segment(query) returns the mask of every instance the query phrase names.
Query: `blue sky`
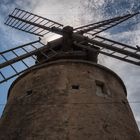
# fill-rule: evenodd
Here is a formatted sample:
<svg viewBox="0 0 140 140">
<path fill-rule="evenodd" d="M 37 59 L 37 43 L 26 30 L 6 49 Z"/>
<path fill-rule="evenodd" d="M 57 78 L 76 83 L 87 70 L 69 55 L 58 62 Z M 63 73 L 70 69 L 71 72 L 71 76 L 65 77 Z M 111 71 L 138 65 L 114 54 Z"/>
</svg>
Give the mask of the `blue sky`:
<svg viewBox="0 0 140 140">
<path fill-rule="evenodd" d="M 61 23 L 65 25 L 71 25 L 75 27 L 78 26 L 94 22 L 116 16 L 137 11 L 140 11 L 140 1 L 138 0 L 80 0 L 40 0 L 1 0 L 0 3 L 0 51 L 12 48 L 38 39 L 36 36 L 30 35 L 13 29 L 4 25 L 4 23 L 9 13 L 10 13 L 17 7 L 34 13 L 56 21 Z M 123 80 L 127 88 L 128 94 L 128 99 L 136 119 L 140 128 L 140 110 L 139 106 L 140 98 L 140 74 L 139 67 L 115 60 L 108 58 L 100 57 L 100 63 L 108 67 L 116 72 Z M 125 43 L 130 44 L 134 46 L 136 45 L 140 45 L 140 38 L 139 40 L 140 32 L 140 16 L 138 16 L 110 30 L 106 31 L 103 35 L 106 37 Z M 7 95 L 8 89 L 13 80 L 7 82 L 0 85 L 0 116 L 1 114 L 6 102 Z"/>
</svg>

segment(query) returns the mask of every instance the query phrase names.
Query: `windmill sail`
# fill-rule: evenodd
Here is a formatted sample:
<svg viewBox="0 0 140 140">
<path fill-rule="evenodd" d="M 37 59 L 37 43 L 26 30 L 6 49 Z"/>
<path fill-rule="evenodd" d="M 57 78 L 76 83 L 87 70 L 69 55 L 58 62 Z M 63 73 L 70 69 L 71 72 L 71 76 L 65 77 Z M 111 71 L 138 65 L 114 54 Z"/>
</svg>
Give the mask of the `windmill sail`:
<svg viewBox="0 0 140 140">
<path fill-rule="evenodd" d="M 16 29 L 32 34 L 39 36 L 43 36 L 51 32 L 54 32 L 60 34 L 60 32 L 53 29 L 54 25 L 56 27 L 54 28 L 60 29 L 64 26 L 61 24 L 46 18 L 33 14 L 24 10 L 19 9 L 15 8 L 15 9 L 9 16 L 5 23 L 7 25 Z"/>
<path fill-rule="evenodd" d="M 56 22 L 31 13 L 26 11 L 22 10 L 16 8 L 9 16 L 5 24 L 14 28 L 20 30 L 39 36 L 43 36 L 49 33 L 55 33 L 64 36 L 56 40 L 52 43 L 46 44 L 41 43 L 40 40 L 23 45 L 0 53 L 0 84 L 14 77 L 19 75 L 24 72 L 29 70 L 35 66 L 39 65 L 53 58 L 57 58 L 56 55 L 62 55 L 62 51 L 66 52 L 72 51 L 72 52 L 80 50 L 74 47 L 77 46 L 83 49 L 79 51 L 86 53 L 85 50 L 94 51 L 123 61 L 140 66 L 140 49 L 121 43 L 96 35 L 97 34 L 117 25 L 140 13 L 138 12 L 133 14 L 129 14 L 102 21 L 96 23 L 90 24 L 73 29 L 73 28 L 67 25 L 64 29 L 62 24 Z M 87 33 L 88 37 L 85 36 Z"/>
<path fill-rule="evenodd" d="M 52 49 L 48 47 L 39 40 L 33 42 L 20 46 L 19 46 L 3 52 L 0 52 L 0 83 L 2 83 L 16 76 L 17 76 L 26 71 L 29 70 L 35 66 L 39 65 L 43 62 L 39 62 L 36 56 L 36 54 L 40 53 L 40 54 L 48 60 L 52 57 L 56 55 L 56 52 Z M 52 52 L 50 53 L 49 54 L 49 55 L 44 53 L 44 49 L 45 51 L 47 49 Z M 37 63 L 37 64 L 34 63 L 38 62 Z"/>
<path fill-rule="evenodd" d="M 129 19 L 138 14 L 140 13 L 138 12 L 133 14 L 129 14 L 122 16 L 117 17 L 107 20 L 101 21 L 96 23 L 90 24 L 83 26 L 78 27 L 73 30 L 78 33 L 87 34 L 93 36 L 108 29 L 117 25 Z"/>
<path fill-rule="evenodd" d="M 97 51 L 102 54 L 118 59 L 126 62 L 140 66 L 140 50 L 138 48 L 134 47 L 118 42 L 99 36 L 97 36 L 93 39 L 88 39 L 87 37 L 86 41 L 90 44 L 89 46 L 85 46 L 85 45 L 78 43 L 76 43 L 74 44 L 82 48 L 93 51 Z M 100 48 L 99 50 L 95 50 L 95 47 L 99 47 Z"/>
</svg>

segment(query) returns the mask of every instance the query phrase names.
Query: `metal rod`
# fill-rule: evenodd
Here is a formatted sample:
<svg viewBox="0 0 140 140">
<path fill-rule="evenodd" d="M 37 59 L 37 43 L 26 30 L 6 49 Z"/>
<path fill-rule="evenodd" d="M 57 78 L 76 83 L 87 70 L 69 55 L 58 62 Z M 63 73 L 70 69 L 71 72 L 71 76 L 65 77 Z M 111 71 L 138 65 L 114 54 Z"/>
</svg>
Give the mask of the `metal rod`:
<svg viewBox="0 0 140 140">
<path fill-rule="evenodd" d="M 95 32 L 97 33 L 92 34 L 93 36 L 100 33 L 104 31 L 117 25 L 121 23 L 122 22 L 123 22 L 132 17 L 133 16 L 130 17 L 125 19 L 120 21 L 121 22 L 116 22 L 116 23 L 110 26 L 100 30 L 100 31 Z"/>
<path fill-rule="evenodd" d="M 17 27 L 15 26 L 21 21 L 19 21 L 14 25 L 12 26 Z M 20 18 L 24 18 L 24 16 L 28 13 L 26 13 Z M 18 27 L 22 24 L 20 24 L 17 26 Z"/>
<path fill-rule="evenodd" d="M 48 27 L 53 27 L 54 24 L 55 26 L 54 22 L 53 24 Z M 39 34 L 43 32 L 44 30 L 41 31 L 36 34 Z M 39 29 L 35 30 L 36 33 L 37 30 Z"/>
<path fill-rule="evenodd" d="M 120 17 L 119 16 L 117 20 L 117 18 L 113 18 L 113 19 L 109 21 L 95 26 L 91 27 L 87 28 L 89 29 L 84 29 L 77 32 L 78 33 L 82 32 L 80 33 L 86 33 L 87 32 L 95 29 L 109 24 L 115 21 L 119 21 L 117 22 L 113 25 L 110 26 L 103 30 L 106 30 L 118 24 L 119 24 L 124 21 L 140 13 L 138 12 L 133 14 L 128 14 L 124 16 Z M 88 25 L 87 24 L 87 26 L 88 26 Z M 100 32 L 101 32 L 101 31 L 100 30 Z M 94 34 L 93 33 L 93 35 L 94 35 Z"/>
<path fill-rule="evenodd" d="M 48 61 L 53 57 L 49 58 L 46 60 L 44 60 L 40 62 L 39 63 L 39 60 L 37 64 L 33 66 L 29 66 L 29 68 L 27 69 L 21 70 L 23 71 L 18 72 L 18 74 L 14 74 L 11 76 L 7 78 L 5 78 L 5 79 L 0 81 L 0 84 L 7 81 L 8 80 L 14 78 L 16 76 L 20 75 L 21 73 L 29 71 L 34 68 L 42 64 L 47 61 Z M 55 40 L 57 41 L 52 41 L 50 42 L 48 47 L 46 46 L 44 47 L 45 51 L 47 49 L 57 47 L 55 46 L 62 43 L 62 38 L 59 39 Z M 40 43 L 43 45 L 43 44 L 41 41 Z M 37 51 L 38 53 L 38 50 Z M 8 65 L 9 65 L 9 64 L 8 63 Z M 1 65 L 0 64 L 0 66 L 1 66 Z"/>
<path fill-rule="evenodd" d="M 27 20 L 31 15 L 30 14 L 23 20 Z M 25 24 L 19 28 L 21 28 L 21 29 L 27 25 Z M 29 25 L 26 27 L 27 28 L 32 25 Z M 24 19 L 22 18 L 20 17 L 20 19 Z M 28 21 L 31 21 L 32 17 L 31 19 Z M 25 30 L 27 29 L 23 29 Z"/>
<path fill-rule="evenodd" d="M 109 54 L 105 52 L 100 51 L 100 53 L 101 53 L 108 56 L 121 60 L 129 63 L 134 64 L 138 66 L 140 66 L 140 62 L 136 62 L 128 59 L 125 59 L 121 57 L 114 55 Z"/>
<path fill-rule="evenodd" d="M 40 38 L 39 40 L 25 44 L 11 49 L 1 52 L 0 51 L 0 55 L 11 51 L 14 50 L 21 48 L 25 46 L 27 46 L 31 44 L 34 44 L 40 42 Z"/>
<path fill-rule="evenodd" d="M 0 73 L 4 80 L 6 79 L 6 78 L 0 70 Z"/>
<path fill-rule="evenodd" d="M 44 62 L 43 60 L 40 64 L 40 62 L 35 65 L 30 67 L 27 69 L 21 70 L 23 71 L 18 72 L 18 74 L 12 74 L 14 75 L 7 77 L 9 78 L 5 78 L 5 79 L 0 81 L 0 84 L 7 81 L 8 80 L 9 80 L 15 77 L 16 76 L 17 76 L 23 73 L 23 72 L 27 72 L 36 67 L 40 65 L 46 61 L 45 59 Z"/>
<path fill-rule="evenodd" d="M 22 11 L 18 11 L 18 9 L 15 15 L 12 16 L 15 16 L 20 17 L 20 16 L 23 12 Z M 15 21 L 16 23 L 16 19 L 15 18 L 11 24 L 10 23 L 9 21 L 9 25 L 11 26 L 15 23 L 16 25 Z M 18 13 L 19 15 L 17 15 Z M 20 13 L 21 14 L 19 14 L 19 13 Z M 12 21 L 12 20 L 11 19 L 11 21 Z"/>
<path fill-rule="evenodd" d="M 104 23 L 100 25 L 94 26 L 94 27 L 91 27 L 82 31 L 84 33 L 93 30 L 93 29 L 99 28 L 99 27 L 103 27 L 103 26 L 108 25 L 110 24 L 111 22 L 115 22 L 113 20 L 106 23 Z M 121 20 L 121 18 L 118 20 L 118 22 L 116 23 L 116 25 L 128 19 L 128 18 L 125 18 L 124 20 Z M 111 28 L 111 27 L 107 27 L 107 28 Z M 122 17 L 123 18 L 123 17 Z M 129 18 L 130 18 L 130 17 Z M 121 20 L 121 21 L 120 21 Z M 115 25 L 114 25 L 115 26 Z"/>
<path fill-rule="evenodd" d="M 25 24 L 20 27 L 21 29 L 27 25 Z M 28 21 L 30 21 L 35 17 L 33 17 Z M 19 27 L 18 25 L 17 28 Z M 27 13 L 26 12 L 26 14 L 27 14 Z M 23 22 L 22 21 L 22 23 L 23 23 Z"/>
<path fill-rule="evenodd" d="M 23 19 L 21 19 L 17 17 L 14 17 L 14 16 L 10 15 L 10 17 L 14 18 L 21 21 L 32 25 L 37 27 L 39 27 L 45 30 L 47 30 L 62 35 L 63 33 L 62 33 L 62 29 L 59 28 L 53 27 L 52 28 L 47 27 L 43 25 L 40 25 L 36 23 L 34 23 Z M 19 30 L 22 30 L 22 29 L 19 29 Z M 25 31 L 25 32 L 28 32 L 28 31 Z M 24 30 L 23 31 L 24 31 Z"/>
<path fill-rule="evenodd" d="M 25 48 L 21 48 L 27 53 L 29 53 Z M 38 60 L 35 58 L 33 57 L 35 56 L 30 56 L 36 61 Z"/>
<path fill-rule="evenodd" d="M 30 25 L 23 29 L 26 30 L 27 29 L 32 25 L 28 24 Z M 34 22 L 33 20 L 34 24 L 38 19 L 39 21 L 39 16 Z M 29 21 L 31 21 L 30 19 Z M 29 31 L 29 30 L 28 29 L 28 31 Z"/>
<path fill-rule="evenodd" d="M 19 21 L 18 21 L 14 24 L 14 23 L 16 20 L 12 22 L 12 24 L 10 24 L 11 27 L 12 25 L 14 26 L 17 25 L 17 24 Z M 18 18 L 23 13 L 22 12 L 18 15 Z M 14 25 L 13 24 L 14 24 Z"/>
<path fill-rule="evenodd" d="M 29 32 L 23 29 L 20 29 L 20 28 L 13 27 L 14 28 L 19 30 L 22 31 L 39 36 L 39 37 L 43 37 L 43 35 L 40 35 L 32 32 Z M 26 23 L 25 23 L 26 24 Z M 12 26 L 11 27 L 12 27 Z"/>
<path fill-rule="evenodd" d="M 99 24 L 108 22 L 109 21 L 115 19 L 113 20 L 120 18 L 120 16 L 118 17 L 116 17 L 112 19 L 109 19 L 101 21 L 94 23 L 82 26 L 75 28 L 73 29 L 76 30 L 81 29 L 82 28 L 91 26 Z"/>
<path fill-rule="evenodd" d="M 15 72 L 15 73 L 19 73 L 18 72 L 12 65 L 11 63 L 10 65 Z M 2 53 L 1 55 L 5 60 L 6 62 L 5 63 L 9 61 L 7 59 Z"/>
<path fill-rule="evenodd" d="M 23 11 L 30 14 L 41 18 L 45 20 L 47 20 L 54 23 L 59 25 L 62 26 L 63 26 L 63 25 L 59 23 L 46 18 L 40 16 L 32 13 L 30 12 L 28 12 L 24 10 L 19 9 L 17 10 Z"/>
<path fill-rule="evenodd" d="M 88 42 L 93 44 L 94 46 L 94 44 L 98 46 L 100 46 L 107 49 L 118 52 L 119 53 L 131 56 L 132 57 L 138 59 L 140 59 L 140 55 L 134 53 L 129 51 L 118 48 L 114 46 L 112 46 L 108 44 L 94 40 L 92 40 L 87 37 L 85 37 L 81 35 L 77 34 L 73 34 L 73 38 L 79 41 L 80 39 L 80 41 L 84 40 Z"/>
<path fill-rule="evenodd" d="M 13 13 L 17 10 L 17 11 L 14 15 L 15 17 L 17 15 L 18 11 L 17 9 L 15 9 L 12 14 L 13 16 Z M 11 20 L 9 20 L 6 24 L 8 25 L 8 23 L 9 25 L 12 20 L 12 17 Z M 10 16 L 9 15 L 9 17 L 10 17 Z"/>
<path fill-rule="evenodd" d="M 46 59 L 50 58 L 43 52 L 39 50 L 39 51 L 42 55 L 46 57 Z M 37 48 L 33 45 L 31 45 L 31 46 L 37 50 Z"/>
<path fill-rule="evenodd" d="M 12 16 L 13 14 L 16 10 L 16 7 L 11 14 Z M 9 18 L 9 16 L 5 22 L 5 24 L 8 22 Z"/>
<path fill-rule="evenodd" d="M 46 20 L 42 19 L 38 24 L 39 24 L 44 21 Z M 34 25 L 31 29 L 30 27 L 30 30 L 27 31 L 31 31 L 34 27 Z M 31 21 L 30 19 L 29 21 Z M 39 27 L 38 26 L 38 28 L 39 28 Z"/>
<path fill-rule="evenodd" d="M 25 60 L 21 60 L 22 63 L 28 68 L 30 67 L 23 61 Z M 14 49 L 12 52 L 18 57 L 19 57 L 15 51 L 14 53 Z M 23 49 L 23 48 L 22 47 L 22 49 Z"/>
<path fill-rule="evenodd" d="M 111 42 L 115 44 L 117 44 L 125 47 L 122 49 L 126 48 L 129 48 L 137 51 L 137 48 L 124 44 L 116 41 L 105 38 L 97 35 L 95 38 L 99 38 L 104 40 L 107 41 Z"/>
<path fill-rule="evenodd" d="M 76 46 L 89 50 L 103 54 L 111 57 L 116 58 L 123 61 L 134 64 L 140 66 L 140 62 L 136 62 L 128 59 L 125 59 L 121 57 L 113 55 L 109 53 L 104 52 L 100 50 L 98 50 L 89 46 L 83 45 L 78 43 L 74 43 Z"/>
</svg>

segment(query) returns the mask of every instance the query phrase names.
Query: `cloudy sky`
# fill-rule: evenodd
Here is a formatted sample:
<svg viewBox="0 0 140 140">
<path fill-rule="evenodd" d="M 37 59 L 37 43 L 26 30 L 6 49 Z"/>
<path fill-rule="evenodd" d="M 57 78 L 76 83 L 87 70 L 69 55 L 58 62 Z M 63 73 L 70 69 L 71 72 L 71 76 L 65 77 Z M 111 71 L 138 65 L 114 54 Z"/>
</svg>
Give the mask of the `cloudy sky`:
<svg viewBox="0 0 140 140">
<path fill-rule="evenodd" d="M 137 11 L 140 11 L 140 0 L 0 0 L 0 51 L 12 48 L 29 42 L 32 40 L 37 40 L 37 37 L 20 32 L 10 28 L 3 24 L 6 19 L 8 14 L 10 13 L 17 7 L 51 19 L 61 23 L 65 25 L 70 25 L 75 27 L 78 26 L 90 23 L 120 15 Z M 129 102 L 138 124 L 140 129 L 140 106 L 139 108 L 140 102 L 140 67 L 129 64 L 108 58 L 104 58 L 102 57 L 99 62 L 104 65 L 113 70 L 121 77 L 127 87 L 128 97 Z M 140 14 L 138 18 L 138 16 L 112 29 L 105 32 L 104 36 L 117 41 L 120 41 L 127 44 L 131 44 L 133 46 L 140 45 Z M 0 116 L 1 114 L 6 102 L 7 92 L 10 85 L 13 80 L 7 82 L 0 85 Z"/>
</svg>

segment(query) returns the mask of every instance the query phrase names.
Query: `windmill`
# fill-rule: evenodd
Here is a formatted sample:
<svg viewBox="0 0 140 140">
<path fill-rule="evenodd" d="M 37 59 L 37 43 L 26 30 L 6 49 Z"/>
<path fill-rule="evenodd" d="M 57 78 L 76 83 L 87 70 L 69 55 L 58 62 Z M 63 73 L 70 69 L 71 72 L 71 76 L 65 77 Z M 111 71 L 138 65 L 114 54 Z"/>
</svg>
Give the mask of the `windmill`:
<svg viewBox="0 0 140 140">
<path fill-rule="evenodd" d="M 128 45 L 112 40 L 106 38 L 98 35 L 98 34 L 119 24 L 139 14 L 139 12 L 134 13 L 125 15 L 94 23 L 74 28 L 70 26 L 64 26 L 61 24 L 51 20 L 20 9 L 16 8 L 9 16 L 5 23 L 7 25 L 13 28 L 35 35 L 41 37 L 52 33 L 60 35 L 61 37 L 55 40 L 51 41 L 46 44 L 42 43 L 41 38 L 36 41 L 32 42 L 1 52 L 0 51 L 0 56 L 2 61 L 0 64 L 0 84 L 19 75 L 21 75 L 11 87 L 9 91 L 8 100 L 10 103 L 12 100 L 12 96 L 17 96 L 13 94 L 15 93 L 10 94 L 12 89 L 18 80 L 20 81 L 25 73 L 30 73 L 46 64 L 54 63 L 59 60 L 61 63 L 64 59 L 67 62 L 72 61 L 73 63 L 78 62 L 84 61 L 84 63 L 94 63 L 96 66 L 98 55 L 101 54 L 129 63 L 140 66 L 140 53 L 139 47 L 135 47 Z M 139 140 L 139 133 L 132 114 L 130 109 L 127 101 L 122 94 L 123 104 L 127 106 L 128 110 L 122 113 L 131 114 L 130 117 L 126 118 L 127 122 L 130 122 L 121 131 L 125 132 L 123 133 L 116 131 L 116 135 L 110 135 L 109 137 L 110 130 L 114 130 L 122 127 L 118 122 L 118 128 L 112 128 L 111 127 L 109 131 L 110 124 L 106 124 L 107 119 L 100 121 L 102 122 L 104 121 L 103 129 L 107 134 L 103 134 L 104 137 L 101 137 L 101 133 L 93 136 L 88 129 L 88 134 L 83 136 L 82 132 L 81 130 L 81 135 L 76 138 L 79 139 L 83 139 L 91 137 L 90 139 L 98 139 L 102 138 L 105 139 L 110 138 L 119 139 L 119 138 L 128 140 L 131 139 Z M 110 102 L 111 94 L 108 87 L 100 80 L 95 80 L 96 86 L 97 96 L 103 97 L 102 101 L 108 97 Z M 21 132 L 21 137 L 26 140 L 25 133 L 23 138 L 22 132 L 26 130 L 19 126 L 18 126 L 20 129 L 15 132 L 10 132 L 14 130 L 9 130 L 5 133 L 1 135 L 1 139 L 6 138 L 8 134 L 13 133 L 12 138 L 19 138 Z M 38 139 L 44 139 L 48 135 L 48 139 L 51 139 L 51 133 L 47 134 L 46 133 L 42 135 L 40 134 L 37 135 Z M 4 68 L 11 68 L 13 72 L 10 76 L 8 73 L 4 73 Z M 123 89 L 122 93 L 123 92 L 126 94 L 125 88 L 121 80 L 118 77 L 122 89 L 118 89 L 118 91 Z M 74 139 L 74 134 L 76 137 L 73 130 L 69 132 L 70 139 Z M 72 89 L 77 90 L 81 87 L 77 84 L 72 85 Z M 17 69 L 13 66 L 20 62 L 23 68 L 23 70 L 21 67 Z M 26 91 L 28 96 L 32 94 L 34 89 Z M 0 125 L 0 130 L 4 128 L 2 122 Z M 27 64 L 26 60 L 29 61 L 31 60 L 32 64 Z M 106 118 L 106 112 L 103 111 L 105 115 L 104 117 Z M 109 70 L 104 70 L 110 72 L 108 73 L 113 73 Z M 72 74 L 68 73 L 71 75 L 75 75 L 73 71 Z M 18 87 L 16 91 L 20 92 L 19 89 Z M 52 89 L 56 84 L 52 85 Z M 85 118 L 89 118 L 88 114 Z M 54 139 L 58 137 L 57 133 L 55 138 Z M 66 139 L 66 137 L 64 138 L 61 137 L 61 139 Z M 113 76 L 117 77 L 114 73 Z M 26 82 L 29 80 L 25 80 L 24 83 Z M 11 108 L 10 106 L 5 108 Z M 103 107 L 102 110 L 106 110 Z M 113 111 L 112 115 L 115 113 Z M 54 70 L 54 72 L 58 72 Z M 38 81 L 38 85 L 40 84 Z M 59 72 L 59 65 L 58 70 Z M 40 78 L 39 79 L 41 83 Z M 77 133 L 77 131 L 74 132 Z"/>
</svg>

